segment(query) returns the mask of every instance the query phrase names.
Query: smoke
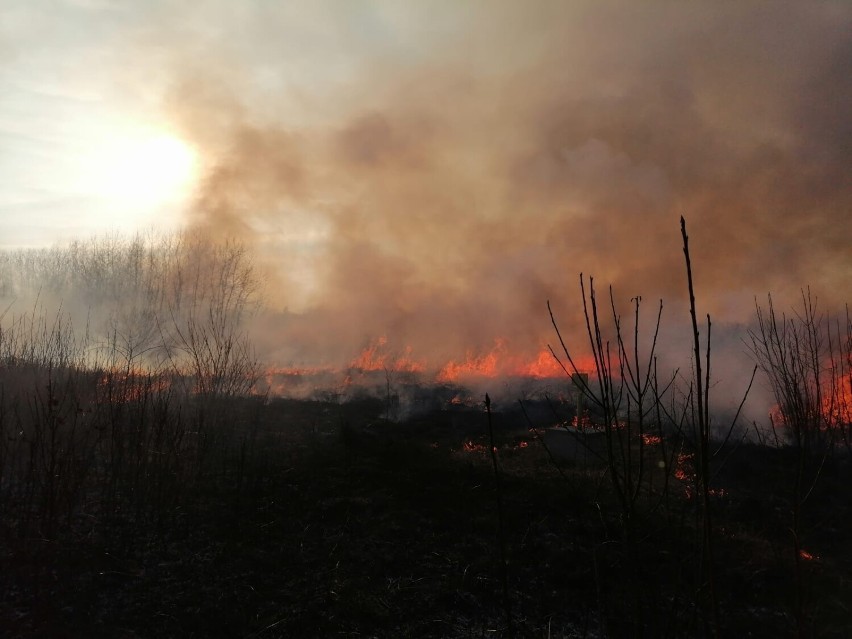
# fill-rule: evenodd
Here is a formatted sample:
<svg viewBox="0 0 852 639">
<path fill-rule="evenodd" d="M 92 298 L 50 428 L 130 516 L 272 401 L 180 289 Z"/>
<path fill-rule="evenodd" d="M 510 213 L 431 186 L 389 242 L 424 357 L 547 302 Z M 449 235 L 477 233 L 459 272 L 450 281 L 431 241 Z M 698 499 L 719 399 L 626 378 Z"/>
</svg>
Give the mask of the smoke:
<svg viewBox="0 0 852 639">
<path fill-rule="evenodd" d="M 852 11 L 844 3 L 537 2 L 407 3 L 203 3 L 187 9 L 166 4 L 131 41 L 139 60 L 167 75 L 167 113 L 198 148 L 207 167 L 189 223 L 213 236 L 237 236 L 252 244 L 268 275 L 266 296 L 280 313 L 260 321 L 263 349 L 283 362 L 344 361 L 380 335 L 394 348 L 438 361 L 490 350 L 498 337 L 531 354 L 554 339 L 544 303 L 553 300 L 561 324 L 572 339 L 582 337 L 577 276 L 592 273 L 599 285 L 612 284 L 619 305 L 640 294 L 646 301 L 664 297 L 670 324 L 686 321 L 686 287 L 678 224 L 681 214 L 688 221 L 700 310 L 730 324 L 749 321 L 755 295 L 794 300 L 800 286 L 811 285 L 827 308 L 842 304 L 852 270 L 849 180 L 852 97 Z"/>
</svg>

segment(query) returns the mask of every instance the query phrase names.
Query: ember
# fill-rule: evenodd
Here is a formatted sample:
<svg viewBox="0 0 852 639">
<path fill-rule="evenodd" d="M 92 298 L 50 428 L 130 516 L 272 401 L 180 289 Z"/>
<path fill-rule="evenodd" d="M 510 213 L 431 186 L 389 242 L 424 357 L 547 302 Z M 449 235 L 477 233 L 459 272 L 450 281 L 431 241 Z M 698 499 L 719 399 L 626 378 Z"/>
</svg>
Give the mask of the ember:
<svg viewBox="0 0 852 639">
<path fill-rule="evenodd" d="M 695 477 L 694 469 L 692 467 L 692 459 L 694 458 L 694 454 L 678 453 L 674 475 L 675 478 L 682 481 L 692 481 Z"/>
<path fill-rule="evenodd" d="M 571 426 L 575 429 L 582 432 L 591 429 L 593 425 L 588 415 L 584 415 L 580 417 L 574 416 L 571 420 Z"/>
<path fill-rule="evenodd" d="M 164 376 L 139 370 L 113 371 L 102 374 L 97 382 L 97 395 L 99 403 L 128 403 L 168 391 L 171 385 L 171 381 Z"/>
<path fill-rule="evenodd" d="M 477 443 L 471 440 L 468 440 L 463 443 L 463 451 L 471 453 L 483 453 L 488 452 L 488 448 L 483 444 Z M 497 453 L 497 448 L 494 446 L 493 452 Z"/>
</svg>

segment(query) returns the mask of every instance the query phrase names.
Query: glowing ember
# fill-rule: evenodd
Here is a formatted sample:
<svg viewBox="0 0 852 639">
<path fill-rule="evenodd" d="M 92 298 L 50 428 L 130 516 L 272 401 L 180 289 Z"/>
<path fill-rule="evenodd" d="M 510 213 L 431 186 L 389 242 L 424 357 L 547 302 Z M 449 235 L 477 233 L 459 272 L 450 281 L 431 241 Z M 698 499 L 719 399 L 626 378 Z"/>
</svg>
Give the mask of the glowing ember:
<svg viewBox="0 0 852 639">
<path fill-rule="evenodd" d="M 458 394 L 447 401 L 450 406 L 459 407 L 463 406 L 466 407 L 474 407 L 478 402 L 470 396 L 465 396 Z"/>
<path fill-rule="evenodd" d="M 99 401 L 114 403 L 125 403 L 134 402 L 152 395 L 165 392 L 170 388 L 170 382 L 166 377 L 138 370 L 129 371 L 114 371 L 105 373 L 97 380 L 97 392 Z"/>
<path fill-rule="evenodd" d="M 819 560 L 819 557 L 803 549 L 799 549 L 799 557 L 804 560 L 809 561 Z"/>
<path fill-rule="evenodd" d="M 470 453 L 484 453 L 488 451 L 488 447 L 482 444 L 477 443 L 471 440 L 468 440 L 463 443 L 463 451 Z M 497 451 L 496 446 L 493 450 L 496 454 Z"/>
<path fill-rule="evenodd" d="M 693 454 L 688 454 L 680 453 L 677 457 L 676 465 L 674 473 L 675 478 L 682 481 L 691 481 L 695 478 L 695 474 L 692 468 L 692 460 L 694 456 Z"/>
<path fill-rule="evenodd" d="M 579 431 L 585 431 L 589 429 L 593 426 L 590 419 L 587 414 L 579 418 L 577 416 L 573 417 L 571 421 L 571 426 L 575 429 Z"/>
</svg>

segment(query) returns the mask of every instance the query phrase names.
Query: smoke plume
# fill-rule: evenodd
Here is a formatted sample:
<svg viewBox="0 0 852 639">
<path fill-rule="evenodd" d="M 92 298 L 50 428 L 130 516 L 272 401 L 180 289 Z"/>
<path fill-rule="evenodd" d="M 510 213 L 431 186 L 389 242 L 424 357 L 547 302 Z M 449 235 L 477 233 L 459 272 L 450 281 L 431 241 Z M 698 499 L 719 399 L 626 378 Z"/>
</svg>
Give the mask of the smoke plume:
<svg viewBox="0 0 852 639">
<path fill-rule="evenodd" d="M 685 277 L 677 218 L 683 214 L 689 227 L 700 309 L 725 324 L 749 321 L 756 295 L 794 300 L 801 286 L 811 285 L 827 309 L 844 302 L 852 269 L 849 179 L 852 99 L 852 11 L 843 3 L 536 2 L 407 3 L 241 4 L 223 2 L 176 10 L 133 40 L 139 58 L 168 70 L 167 111 L 198 148 L 207 166 L 189 223 L 208 234 L 240 237 L 254 246 L 268 275 L 266 297 L 281 313 L 264 321 L 264 349 L 286 363 L 345 360 L 382 335 L 398 352 L 436 361 L 491 351 L 499 338 L 532 355 L 554 339 L 544 304 L 550 298 L 569 336 L 582 336 L 577 276 L 582 271 L 613 287 L 619 305 L 637 296 L 666 299 L 665 318 L 676 324 L 687 318 Z"/>
</svg>

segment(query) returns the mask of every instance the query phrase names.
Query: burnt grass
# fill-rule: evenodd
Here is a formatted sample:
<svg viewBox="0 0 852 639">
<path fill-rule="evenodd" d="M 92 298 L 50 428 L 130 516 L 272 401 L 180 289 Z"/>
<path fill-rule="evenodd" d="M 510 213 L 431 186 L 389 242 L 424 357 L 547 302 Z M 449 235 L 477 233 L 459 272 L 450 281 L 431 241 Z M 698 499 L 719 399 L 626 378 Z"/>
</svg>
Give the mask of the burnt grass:
<svg viewBox="0 0 852 639">
<path fill-rule="evenodd" d="M 631 523 L 631 552 L 627 552 L 623 522 L 604 469 L 554 463 L 519 411 L 511 408 L 494 414 L 503 507 L 511 629 L 507 622 L 499 548 L 495 479 L 487 444 L 487 418 L 481 407 L 435 410 L 402 423 L 385 422 L 382 401 L 366 399 L 347 403 L 275 400 L 262 405 L 251 455 L 243 447 L 223 452 L 221 470 L 212 462 L 203 478 L 155 512 L 120 508 L 108 517 L 80 513 L 49 536 L 16 534 L 16 522 L 3 521 L 0 575 L 0 636 L 5 637 L 611 637 L 687 637 L 707 635 L 696 508 L 683 483 L 673 479 L 666 493 L 655 492 Z M 718 496 L 714 502 L 717 588 L 725 637 L 777 637 L 797 635 L 795 555 L 790 537 L 790 493 L 795 457 L 790 450 L 742 444 L 732 452 L 717 478 Z M 844 637 L 852 634 L 852 562 L 849 463 L 839 458 L 827 460 L 803 513 L 802 545 L 814 558 L 801 562 L 807 636 Z"/>
</svg>

